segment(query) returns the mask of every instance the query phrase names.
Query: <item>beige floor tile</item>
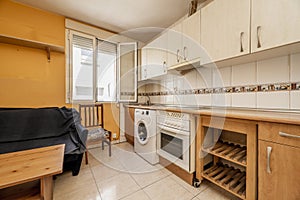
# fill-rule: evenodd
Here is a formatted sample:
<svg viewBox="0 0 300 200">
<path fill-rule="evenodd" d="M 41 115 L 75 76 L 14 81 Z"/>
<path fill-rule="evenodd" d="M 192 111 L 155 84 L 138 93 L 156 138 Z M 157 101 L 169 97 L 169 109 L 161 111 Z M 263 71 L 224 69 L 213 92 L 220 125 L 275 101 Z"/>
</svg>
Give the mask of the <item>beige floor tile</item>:
<svg viewBox="0 0 300 200">
<path fill-rule="evenodd" d="M 125 150 L 129 152 L 134 152 L 134 147 L 130 144 L 126 142 L 118 144 L 115 146 L 121 149 Z"/>
<path fill-rule="evenodd" d="M 58 194 L 59 193 L 54 192 L 54 200 L 101 200 L 101 197 L 99 192 L 98 191 L 96 184 L 87 184 L 89 185 L 82 186 L 76 189 L 71 190 L 71 191 Z M 71 184 L 73 183 L 68 183 Z"/>
<path fill-rule="evenodd" d="M 89 162 L 88 165 L 85 164 L 85 160 L 84 158 L 84 163 L 82 165 L 84 164 L 85 166 L 92 166 L 90 167 L 101 165 L 102 163 L 97 159 L 90 153 L 89 152 L 88 160 L 89 158 Z"/>
<path fill-rule="evenodd" d="M 152 200 L 189 200 L 193 198 L 194 196 L 183 187 L 171 178 L 169 176 L 143 189 Z"/>
<path fill-rule="evenodd" d="M 150 200 L 150 199 L 147 195 L 143 190 L 140 190 L 132 194 L 121 199 L 122 200 Z"/>
<path fill-rule="evenodd" d="M 97 184 L 101 194 L 102 199 L 105 200 L 115 200 L 129 195 L 141 189 L 136 183 L 130 175 L 124 173 L 115 176 L 111 178 L 104 181 L 100 182 Z"/>
<path fill-rule="evenodd" d="M 115 149 L 113 145 L 112 150 L 112 156 L 110 157 L 107 153 L 107 152 L 102 151 L 101 148 L 97 148 L 91 149 L 90 148 L 89 153 L 92 154 L 92 158 L 93 157 L 101 163 L 101 164 L 113 169 L 117 170 L 118 171 L 124 171 L 124 167 L 123 166 L 119 160 L 119 152 L 116 151 L 116 147 Z"/>
<path fill-rule="evenodd" d="M 157 167 L 155 171 L 150 172 L 138 173 L 131 174 L 131 175 L 135 180 L 138 184 L 139 185 L 143 188 L 151 184 L 160 180 L 165 177 L 169 176 L 170 174 L 169 172 L 164 169 Z"/>
<path fill-rule="evenodd" d="M 203 182 L 201 183 L 199 188 L 196 188 L 184 181 L 180 178 L 177 176 L 173 174 L 171 175 L 170 176 L 170 177 L 183 187 L 195 196 L 196 195 L 203 191 L 208 187 L 208 183 L 207 182 Z"/>
<path fill-rule="evenodd" d="M 58 176 L 54 182 L 54 194 L 61 195 L 67 193 L 78 190 L 87 185 L 95 185 L 95 181 L 90 169 L 88 168 L 85 169 L 80 171 L 79 175 L 77 176 L 72 176 L 71 172 L 63 173 L 62 175 Z"/>
<path fill-rule="evenodd" d="M 212 184 L 213 183 L 208 183 L 208 185 L 207 189 L 206 189 L 197 196 L 196 195 L 197 199 L 202 200 L 206 200 L 210 199 L 215 200 L 238 200 L 238 198 L 234 196 L 222 189 L 217 186 Z"/>
<path fill-rule="evenodd" d="M 96 165 L 98 166 L 91 167 L 92 172 L 94 176 L 96 182 L 98 183 L 105 180 L 117 175 L 120 174 L 120 171 L 113 169 L 104 165 Z"/>
<path fill-rule="evenodd" d="M 119 158 L 120 161 L 128 173 L 147 173 L 156 171 L 157 169 L 156 167 L 150 164 L 142 158 L 135 153 L 131 153 L 133 152 L 129 153 L 128 153 Z"/>
</svg>

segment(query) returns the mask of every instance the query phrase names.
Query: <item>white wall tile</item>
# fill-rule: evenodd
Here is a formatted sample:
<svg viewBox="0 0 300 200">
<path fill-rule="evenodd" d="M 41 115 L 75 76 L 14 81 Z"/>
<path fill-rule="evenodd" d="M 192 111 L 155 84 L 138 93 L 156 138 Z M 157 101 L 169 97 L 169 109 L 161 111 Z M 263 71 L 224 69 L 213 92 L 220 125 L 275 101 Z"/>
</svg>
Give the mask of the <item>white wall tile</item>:
<svg viewBox="0 0 300 200">
<path fill-rule="evenodd" d="M 150 96 L 150 102 L 156 104 L 160 104 L 161 102 L 161 97 L 163 96 Z"/>
<path fill-rule="evenodd" d="M 193 70 L 189 72 L 183 76 L 185 80 L 185 85 L 186 89 L 196 89 L 197 87 L 197 71 L 195 70 Z"/>
<path fill-rule="evenodd" d="M 183 100 L 184 96 L 182 95 L 173 95 L 173 104 L 176 105 L 180 105 L 178 106 L 182 105 Z"/>
<path fill-rule="evenodd" d="M 165 90 L 166 91 L 174 91 L 174 83 L 173 79 L 169 79 L 165 80 L 164 84 Z"/>
<path fill-rule="evenodd" d="M 184 105 L 197 106 L 197 101 L 196 94 L 191 94 L 187 95 L 183 95 L 185 96 L 183 100 Z"/>
<path fill-rule="evenodd" d="M 255 85 L 256 83 L 256 63 L 249 63 L 245 64 L 233 66 L 232 67 L 232 86 L 238 86 L 251 85 Z"/>
<path fill-rule="evenodd" d="M 226 107 L 230 107 L 231 105 L 231 96 L 233 96 L 229 93 L 221 93 L 219 94 L 212 94 L 212 106 Z"/>
<path fill-rule="evenodd" d="M 231 67 L 225 67 L 223 68 L 217 68 L 213 69 L 213 87 L 226 87 L 231 86 Z"/>
<path fill-rule="evenodd" d="M 174 90 L 183 90 L 187 89 L 186 87 L 186 83 L 184 77 L 176 77 L 178 78 L 174 78 Z"/>
<path fill-rule="evenodd" d="M 292 54 L 291 57 L 291 73 L 290 78 L 291 76 L 291 82 L 299 82 L 300 80 L 300 53 L 296 54 Z"/>
<path fill-rule="evenodd" d="M 145 103 L 146 101 L 146 100 L 145 96 L 138 96 L 138 103 Z"/>
<path fill-rule="evenodd" d="M 198 94 L 196 95 L 197 105 L 200 106 L 211 106 L 212 104 L 211 98 L 211 94 Z"/>
<path fill-rule="evenodd" d="M 300 110 L 300 91 L 298 90 L 296 91 L 291 91 L 290 94 L 290 101 L 291 101 L 290 105 L 290 109 L 296 109 Z"/>
<path fill-rule="evenodd" d="M 232 93 L 232 106 L 235 107 L 241 107 L 252 108 L 256 108 L 256 94 L 254 93 Z"/>
<path fill-rule="evenodd" d="M 277 92 L 258 92 L 257 95 L 257 108 L 276 109 L 289 109 L 289 92 L 287 91 L 281 91 Z"/>
<path fill-rule="evenodd" d="M 285 82 L 289 82 L 289 57 L 287 56 L 283 56 L 285 57 L 280 57 L 266 60 L 260 61 L 257 62 L 257 83 L 259 84 L 274 83 Z"/>
<path fill-rule="evenodd" d="M 197 68 L 197 86 L 198 90 L 200 88 L 212 88 L 213 86 L 213 82 L 212 69 L 208 67 L 199 67 L 201 68 Z"/>
<path fill-rule="evenodd" d="M 165 95 L 163 99 L 163 103 L 166 104 L 174 104 L 174 99 L 173 95 Z"/>
</svg>

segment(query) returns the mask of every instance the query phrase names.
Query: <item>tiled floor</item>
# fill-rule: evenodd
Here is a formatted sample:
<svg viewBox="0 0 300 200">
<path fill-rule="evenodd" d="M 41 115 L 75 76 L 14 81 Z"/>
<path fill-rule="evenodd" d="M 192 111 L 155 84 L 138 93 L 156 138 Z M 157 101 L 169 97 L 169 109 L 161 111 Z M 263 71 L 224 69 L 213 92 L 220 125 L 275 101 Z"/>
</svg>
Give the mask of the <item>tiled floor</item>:
<svg viewBox="0 0 300 200">
<path fill-rule="evenodd" d="M 54 188 L 54 200 L 113 200 L 117 199 L 128 200 L 212 200 L 220 200 L 235 199 L 234 197 L 226 193 L 210 183 L 206 182 L 201 183 L 200 188 L 194 188 L 158 164 L 154 166 L 149 164 L 136 154 L 135 154 L 131 145 L 127 143 L 123 143 L 112 146 L 112 157 L 108 157 L 108 149 L 102 151 L 100 147 L 89 150 L 89 164 L 82 163 L 82 167 L 79 176 L 72 176 L 70 171 L 56 177 Z"/>
</svg>

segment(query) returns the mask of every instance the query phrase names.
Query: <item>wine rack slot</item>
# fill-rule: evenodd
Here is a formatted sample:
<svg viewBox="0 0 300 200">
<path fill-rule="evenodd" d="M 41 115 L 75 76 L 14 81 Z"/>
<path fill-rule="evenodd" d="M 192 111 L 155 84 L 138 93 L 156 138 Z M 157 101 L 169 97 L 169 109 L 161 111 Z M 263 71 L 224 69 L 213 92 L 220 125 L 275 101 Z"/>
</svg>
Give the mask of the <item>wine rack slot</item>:
<svg viewBox="0 0 300 200">
<path fill-rule="evenodd" d="M 208 169 L 203 172 L 203 177 L 214 183 L 219 186 L 226 190 L 242 199 L 246 199 L 246 173 L 234 168 L 227 165 L 217 164 L 219 165 L 215 165 Z"/>
<path fill-rule="evenodd" d="M 225 142 L 220 141 L 216 143 L 216 144 L 213 148 L 209 149 L 203 149 L 203 151 L 208 153 L 219 157 L 235 163 L 240 165 L 246 167 L 247 163 L 247 155 L 246 148 L 247 147 L 234 144 L 229 144 L 231 143 Z"/>
</svg>

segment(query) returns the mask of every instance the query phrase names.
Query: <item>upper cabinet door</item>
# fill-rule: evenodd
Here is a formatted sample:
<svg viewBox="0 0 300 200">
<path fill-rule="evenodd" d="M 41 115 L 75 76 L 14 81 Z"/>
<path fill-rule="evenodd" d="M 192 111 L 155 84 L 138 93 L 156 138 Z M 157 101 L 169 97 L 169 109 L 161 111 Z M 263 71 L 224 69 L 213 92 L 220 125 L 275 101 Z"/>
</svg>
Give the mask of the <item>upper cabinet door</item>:
<svg viewBox="0 0 300 200">
<path fill-rule="evenodd" d="M 150 78 L 161 75 L 165 74 L 167 71 L 167 34 L 165 33 L 160 36 L 147 45 L 147 65 L 148 77 Z"/>
<path fill-rule="evenodd" d="M 198 11 L 191 16 L 186 19 L 182 22 L 182 28 L 183 46 L 182 53 L 183 61 L 190 61 L 200 57 L 201 52 L 200 41 L 200 11 Z"/>
<path fill-rule="evenodd" d="M 201 64 L 206 64 L 212 61 L 217 61 L 241 55 L 247 54 L 251 51 L 249 50 L 250 42 L 250 0 L 216 0 L 218 1 L 213 1 L 201 9 L 201 43 L 203 47 L 211 58 L 211 60 L 202 60 Z"/>
<path fill-rule="evenodd" d="M 148 56 L 147 60 L 147 64 L 150 65 L 152 64 L 161 66 L 166 64 L 167 60 L 167 34 L 165 33 L 157 38 L 147 45 L 147 56 Z"/>
<path fill-rule="evenodd" d="M 259 0 L 252 0 L 252 28 L 251 32 L 252 38 L 252 42 L 251 46 L 252 52 L 256 52 L 270 48 L 275 47 L 299 41 L 300 39 L 300 1 L 298 0 Z"/>
<path fill-rule="evenodd" d="M 182 62 L 182 49 L 181 51 L 182 45 L 182 23 L 180 23 L 168 30 L 167 35 L 168 33 L 167 47 L 168 45 L 167 52 L 167 58 L 168 64 L 167 62 L 168 67 L 178 64 Z"/>
</svg>

